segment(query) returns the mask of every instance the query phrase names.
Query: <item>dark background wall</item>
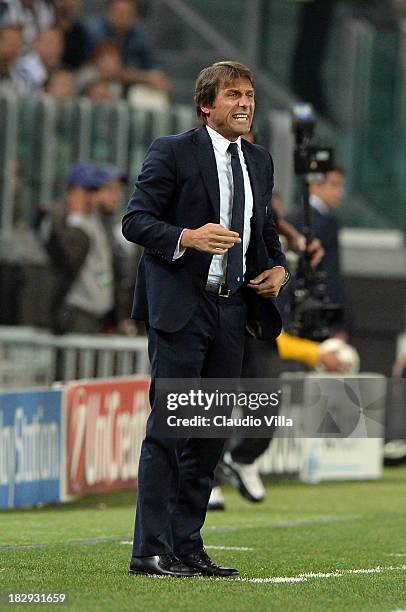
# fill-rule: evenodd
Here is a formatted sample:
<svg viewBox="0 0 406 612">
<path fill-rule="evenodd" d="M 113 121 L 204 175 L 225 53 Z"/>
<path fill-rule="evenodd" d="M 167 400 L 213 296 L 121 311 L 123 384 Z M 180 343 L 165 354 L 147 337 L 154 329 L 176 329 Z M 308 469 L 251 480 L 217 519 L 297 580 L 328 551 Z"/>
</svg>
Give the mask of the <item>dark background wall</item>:
<svg viewBox="0 0 406 612">
<path fill-rule="evenodd" d="M 392 365 L 396 356 L 396 337 L 405 330 L 406 294 L 406 279 L 392 278 L 346 277 L 345 284 L 349 302 L 354 315 L 354 332 L 351 341 L 360 353 L 362 371 L 380 372 L 390 377 Z"/>
</svg>

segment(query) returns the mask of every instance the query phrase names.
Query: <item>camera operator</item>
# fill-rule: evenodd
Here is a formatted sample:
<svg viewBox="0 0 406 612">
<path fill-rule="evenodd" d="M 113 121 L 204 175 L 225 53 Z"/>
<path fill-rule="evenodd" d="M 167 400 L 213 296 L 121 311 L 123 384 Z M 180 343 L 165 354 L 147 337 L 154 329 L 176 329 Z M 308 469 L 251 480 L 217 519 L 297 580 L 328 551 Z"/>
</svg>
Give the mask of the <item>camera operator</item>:
<svg viewBox="0 0 406 612">
<path fill-rule="evenodd" d="M 343 311 L 330 330 L 330 335 L 339 336 L 344 340 L 348 340 L 349 324 L 349 318 L 345 302 L 345 295 L 341 271 L 338 235 L 339 226 L 334 212 L 340 205 L 344 194 L 345 180 L 344 170 L 338 164 L 333 164 L 330 170 L 320 176 L 320 180 L 312 181 L 309 185 L 309 202 L 311 210 L 312 231 L 313 235 L 320 239 L 325 253 L 318 269 L 325 272 L 324 282 L 325 286 L 325 295 L 329 298 L 330 302 L 341 306 Z M 304 209 L 298 207 L 296 211 L 286 216 L 286 220 L 298 231 L 303 232 L 305 225 Z"/>
</svg>

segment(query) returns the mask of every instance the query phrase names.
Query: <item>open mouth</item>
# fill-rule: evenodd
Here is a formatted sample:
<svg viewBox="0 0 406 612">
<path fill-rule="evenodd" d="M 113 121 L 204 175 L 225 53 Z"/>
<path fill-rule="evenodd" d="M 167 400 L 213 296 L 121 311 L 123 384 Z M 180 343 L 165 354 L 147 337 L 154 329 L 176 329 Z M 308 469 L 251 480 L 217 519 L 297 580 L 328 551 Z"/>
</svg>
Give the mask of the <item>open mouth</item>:
<svg viewBox="0 0 406 612">
<path fill-rule="evenodd" d="M 249 120 L 249 115 L 241 113 L 236 114 L 232 115 L 233 119 L 234 119 L 240 122 L 248 122 Z"/>
</svg>

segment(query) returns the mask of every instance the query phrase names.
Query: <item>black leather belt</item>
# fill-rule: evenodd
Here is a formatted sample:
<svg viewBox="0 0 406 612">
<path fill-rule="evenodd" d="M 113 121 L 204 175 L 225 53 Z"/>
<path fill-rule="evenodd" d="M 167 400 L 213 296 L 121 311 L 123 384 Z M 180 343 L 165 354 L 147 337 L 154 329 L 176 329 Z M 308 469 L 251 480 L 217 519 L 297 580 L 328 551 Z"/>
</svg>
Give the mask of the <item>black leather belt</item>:
<svg viewBox="0 0 406 612">
<path fill-rule="evenodd" d="M 205 289 L 207 291 L 211 293 L 217 294 L 219 296 L 225 298 L 229 298 L 233 295 L 229 289 L 228 289 L 224 283 L 217 283 L 207 282 Z"/>
</svg>

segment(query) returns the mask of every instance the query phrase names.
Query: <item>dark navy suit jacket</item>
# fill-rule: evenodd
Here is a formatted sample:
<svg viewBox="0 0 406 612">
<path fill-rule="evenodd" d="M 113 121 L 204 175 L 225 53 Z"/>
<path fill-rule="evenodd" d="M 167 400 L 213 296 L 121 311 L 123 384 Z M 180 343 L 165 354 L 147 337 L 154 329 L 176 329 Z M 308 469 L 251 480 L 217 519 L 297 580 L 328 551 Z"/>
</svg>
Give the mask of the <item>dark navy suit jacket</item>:
<svg viewBox="0 0 406 612">
<path fill-rule="evenodd" d="M 339 231 L 337 220 L 333 213 L 323 214 L 313 207 L 311 208 L 312 222 L 312 230 L 315 237 L 319 238 L 325 251 L 325 254 L 318 268 L 327 272 L 327 293 L 333 303 L 343 304 L 344 300 L 344 292 L 341 272 L 340 267 L 340 257 L 338 237 Z M 286 215 L 286 220 L 290 222 L 298 231 L 302 232 L 305 224 L 303 209 L 300 209 Z"/>
<path fill-rule="evenodd" d="M 173 333 L 185 326 L 192 316 L 205 287 L 212 258 L 211 254 L 189 249 L 178 259 L 172 260 L 183 228 L 196 229 L 208 223 L 220 223 L 220 195 L 216 161 L 211 140 L 205 126 L 178 135 L 159 138 L 153 142 L 147 154 L 123 219 L 123 234 L 128 240 L 142 245 L 145 250 L 140 263 L 136 285 L 132 315 L 134 319 L 143 320 L 156 329 Z M 253 216 L 251 220 L 251 237 L 247 254 L 245 279 L 251 279 L 266 269 L 278 265 L 287 266 L 274 223 L 271 208 L 271 199 L 273 184 L 273 164 L 269 153 L 261 147 L 242 140 L 242 148 L 248 169 L 254 201 Z M 244 288 L 248 309 L 248 322 L 258 337 L 265 339 L 275 338 L 280 333 L 281 319 L 273 300 L 260 298 L 251 290 Z"/>
</svg>

